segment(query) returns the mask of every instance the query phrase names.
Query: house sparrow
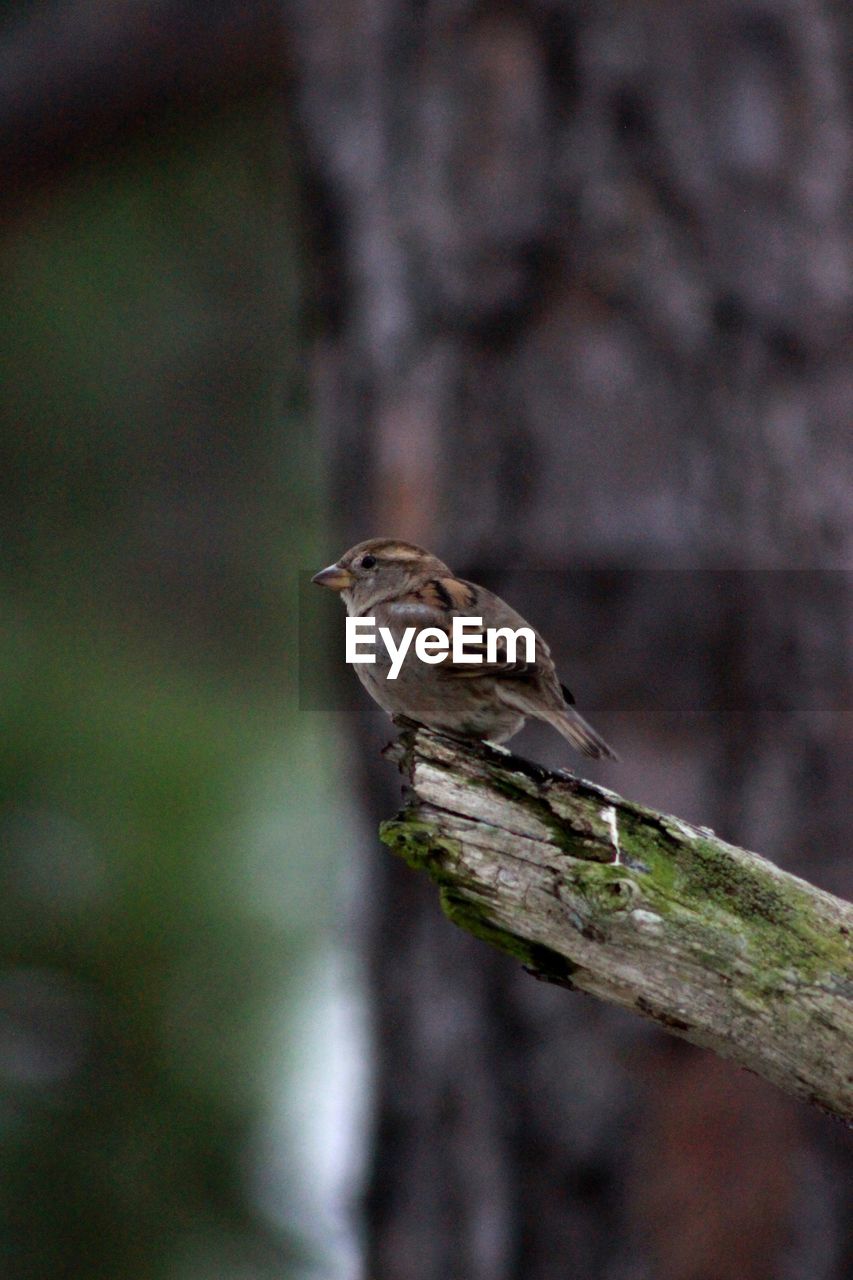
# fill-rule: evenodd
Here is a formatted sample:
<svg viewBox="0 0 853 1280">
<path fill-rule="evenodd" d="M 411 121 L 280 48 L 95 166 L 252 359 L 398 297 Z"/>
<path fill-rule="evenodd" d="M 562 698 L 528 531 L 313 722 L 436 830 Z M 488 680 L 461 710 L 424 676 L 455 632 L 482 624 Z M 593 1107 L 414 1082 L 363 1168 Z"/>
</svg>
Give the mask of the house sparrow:
<svg viewBox="0 0 853 1280">
<path fill-rule="evenodd" d="M 412 721 L 451 735 L 502 742 L 520 730 L 528 716 L 549 723 L 584 756 L 619 758 L 574 708 L 572 694 L 558 679 L 548 646 L 531 627 L 535 640 L 535 662 L 524 661 L 524 645 L 518 647 L 515 661 L 509 661 L 505 643 L 496 650 L 497 661 L 468 664 L 454 663 L 450 652 L 437 664 L 426 664 L 409 647 L 396 679 L 388 679 L 393 659 L 377 635 L 374 663 L 355 663 L 357 674 L 373 698 L 392 718 Z M 392 539 L 372 539 L 355 545 L 336 562 L 315 575 L 311 581 L 341 594 L 350 617 L 374 617 L 377 628 L 387 627 L 398 650 L 405 628 L 436 628 L 449 636 L 454 617 L 479 617 L 486 628 L 530 626 L 506 602 L 484 588 L 456 577 L 446 564 L 418 546 Z M 477 646 L 467 639 L 466 652 L 476 652 Z"/>
</svg>

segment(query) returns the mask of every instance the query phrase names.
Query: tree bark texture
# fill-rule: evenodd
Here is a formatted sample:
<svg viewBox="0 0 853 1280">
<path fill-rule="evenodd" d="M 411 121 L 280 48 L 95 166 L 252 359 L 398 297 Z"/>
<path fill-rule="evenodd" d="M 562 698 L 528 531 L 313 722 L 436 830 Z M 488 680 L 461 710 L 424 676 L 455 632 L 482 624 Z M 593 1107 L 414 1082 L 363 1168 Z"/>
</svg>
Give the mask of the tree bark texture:
<svg viewBox="0 0 853 1280">
<path fill-rule="evenodd" d="M 851 127 L 842 71 L 849 11 L 827 0 L 726 0 L 713 6 L 529 0 L 516 4 L 382 0 L 290 0 L 286 9 L 314 235 L 315 390 L 320 430 L 331 460 L 338 523 L 330 555 L 362 537 L 391 534 L 427 544 L 460 572 L 498 591 L 544 632 L 580 705 L 625 761 L 595 776 L 657 809 L 686 815 L 831 889 L 843 890 L 847 668 L 849 504 L 839 465 L 852 397 L 842 336 L 851 299 L 847 204 Z M 428 885 L 394 860 L 372 856 L 367 934 L 377 1042 L 375 1153 L 368 1196 L 368 1272 L 374 1280 L 546 1280 L 565 1275 L 640 1280 L 839 1280 L 853 1268 L 846 1189 L 851 1163 L 838 1128 L 727 1065 L 603 1004 L 569 1000 L 446 924 Z M 356 780 L 377 822 L 396 804 L 393 781 L 364 749 Z M 528 734 L 518 748 L 552 764 L 569 763 L 548 738 Z M 387 728 L 366 708 L 354 723 L 361 745 L 387 741 Z"/>
<path fill-rule="evenodd" d="M 445 915 L 462 927 L 517 957 L 534 975 L 642 1013 L 691 1042 L 709 1048 L 844 1119 L 853 1121 L 853 906 L 782 871 L 758 855 L 727 845 L 709 830 L 628 802 L 609 790 L 486 746 L 463 745 L 421 729 L 389 749 L 412 785 L 413 800 L 396 818 L 385 822 L 381 838 L 414 867 L 425 869 L 439 886 Z"/>
</svg>

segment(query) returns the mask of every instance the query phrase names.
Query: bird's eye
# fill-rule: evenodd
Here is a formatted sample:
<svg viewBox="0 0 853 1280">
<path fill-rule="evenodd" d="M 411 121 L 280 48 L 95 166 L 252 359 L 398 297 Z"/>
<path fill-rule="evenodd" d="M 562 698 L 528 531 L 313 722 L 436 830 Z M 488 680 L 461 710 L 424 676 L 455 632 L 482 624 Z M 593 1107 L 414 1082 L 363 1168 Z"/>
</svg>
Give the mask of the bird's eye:
<svg viewBox="0 0 853 1280">
<path fill-rule="evenodd" d="M 361 567 L 365 569 L 370 569 L 376 566 L 376 558 L 372 555 L 364 555 L 361 561 Z"/>
</svg>

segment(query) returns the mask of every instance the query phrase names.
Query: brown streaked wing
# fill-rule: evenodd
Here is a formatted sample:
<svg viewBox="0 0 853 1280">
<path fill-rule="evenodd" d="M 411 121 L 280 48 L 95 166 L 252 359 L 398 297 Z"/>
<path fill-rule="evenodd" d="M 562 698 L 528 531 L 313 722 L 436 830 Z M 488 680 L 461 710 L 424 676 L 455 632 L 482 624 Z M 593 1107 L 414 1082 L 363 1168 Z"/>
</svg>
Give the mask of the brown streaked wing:
<svg viewBox="0 0 853 1280">
<path fill-rule="evenodd" d="M 412 604 L 419 603 L 446 615 L 459 615 L 476 609 L 479 599 L 476 587 L 465 581 L 451 576 L 431 578 L 409 594 L 400 598 L 400 604 Z M 482 652 L 483 663 L 467 664 L 454 664 L 449 655 L 436 666 L 444 677 L 473 679 L 487 677 L 500 679 L 509 678 L 528 680 L 538 675 L 540 670 L 536 663 L 530 663 L 520 657 L 512 663 L 508 662 L 506 647 L 499 644 L 497 651 L 498 661 L 490 664 L 485 661 L 487 651 L 485 643 L 479 646 L 469 641 L 466 645 L 466 650 L 471 653 Z M 436 620 L 434 625 L 438 625 L 450 635 L 450 625 L 444 626 Z"/>
<path fill-rule="evenodd" d="M 477 599 L 476 591 L 471 585 L 453 577 L 437 577 L 428 580 L 412 593 L 417 599 L 442 612 L 448 613 L 452 611 L 464 612 L 475 607 Z"/>
</svg>

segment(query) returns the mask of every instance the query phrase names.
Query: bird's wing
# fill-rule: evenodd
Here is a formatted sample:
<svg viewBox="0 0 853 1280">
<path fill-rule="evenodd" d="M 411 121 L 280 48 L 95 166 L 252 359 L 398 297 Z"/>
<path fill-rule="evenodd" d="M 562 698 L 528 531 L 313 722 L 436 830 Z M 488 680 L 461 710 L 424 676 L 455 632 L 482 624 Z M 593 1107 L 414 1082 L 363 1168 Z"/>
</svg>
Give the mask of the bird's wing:
<svg viewBox="0 0 853 1280">
<path fill-rule="evenodd" d="M 487 662 L 487 643 L 466 638 L 465 649 L 468 654 L 481 654 L 484 661 L 475 663 L 454 663 L 451 652 L 435 669 L 446 678 L 477 679 L 487 677 L 498 679 L 553 684 L 559 699 L 559 687 L 547 645 L 538 633 L 501 598 L 475 584 L 451 576 L 430 578 L 384 607 L 387 625 L 402 629 L 406 626 L 435 627 L 451 637 L 453 619 L 457 617 L 482 617 L 484 631 L 489 627 L 517 629 L 527 626 L 534 634 L 535 658 L 527 662 L 525 639 L 517 641 L 515 657 L 510 661 L 505 637 L 498 638 L 495 662 Z M 382 624 L 381 609 L 376 609 L 377 619 Z"/>
</svg>

